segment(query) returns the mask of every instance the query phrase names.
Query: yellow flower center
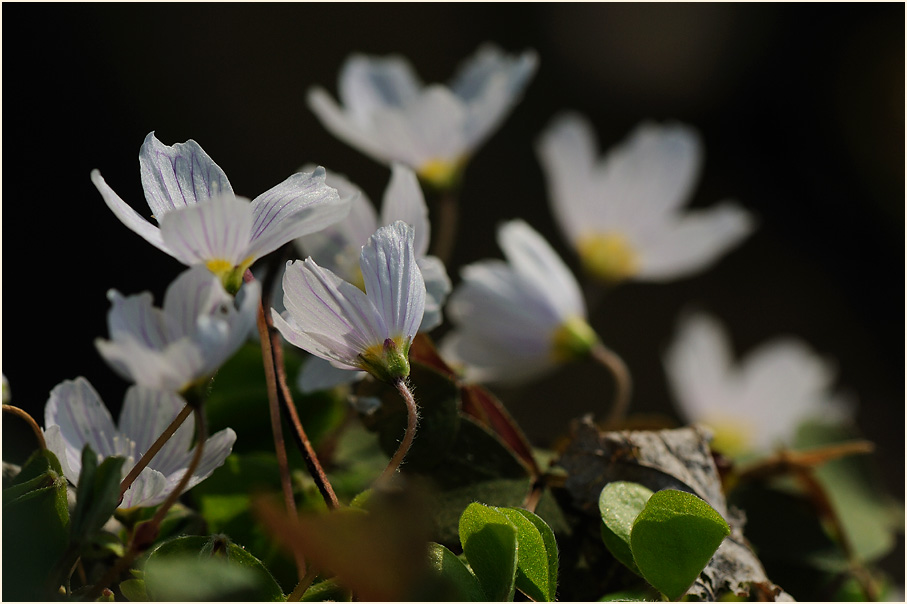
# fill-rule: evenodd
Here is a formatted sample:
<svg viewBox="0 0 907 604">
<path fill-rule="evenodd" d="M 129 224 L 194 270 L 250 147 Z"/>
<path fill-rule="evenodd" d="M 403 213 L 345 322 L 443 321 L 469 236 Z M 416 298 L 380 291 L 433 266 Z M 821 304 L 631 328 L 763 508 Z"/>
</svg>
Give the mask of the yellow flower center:
<svg viewBox="0 0 907 604">
<path fill-rule="evenodd" d="M 624 236 L 619 233 L 610 232 L 584 235 L 577 240 L 577 249 L 584 266 L 591 274 L 605 281 L 614 283 L 627 279 L 638 272 L 638 259 L 635 251 Z"/>
<path fill-rule="evenodd" d="M 749 452 L 752 444 L 751 440 L 752 430 L 741 421 L 727 418 L 709 418 L 703 422 L 713 431 L 714 436 L 710 445 L 712 449 L 716 450 L 729 457 L 738 458 Z"/>
<path fill-rule="evenodd" d="M 583 318 L 576 315 L 565 320 L 554 332 L 552 338 L 552 355 L 557 363 L 566 362 L 583 357 L 588 354 L 590 350 L 598 341 L 598 336 Z"/>
<path fill-rule="evenodd" d="M 430 160 L 421 165 L 417 170 L 417 174 L 419 179 L 437 189 L 444 190 L 452 188 L 458 184 L 464 167 L 465 167 L 467 156 L 462 156 L 453 160 L 437 159 Z"/>
<path fill-rule="evenodd" d="M 205 264 L 209 271 L 219 278 L 225 288 L 230 294 L 235 295 L 242 285 L 244 273 L 254 261 L 254 257 L 248 257 L 239 264 L 235 266 L 227 260 L 218 258 L 207 260 Z"/>
</svg>

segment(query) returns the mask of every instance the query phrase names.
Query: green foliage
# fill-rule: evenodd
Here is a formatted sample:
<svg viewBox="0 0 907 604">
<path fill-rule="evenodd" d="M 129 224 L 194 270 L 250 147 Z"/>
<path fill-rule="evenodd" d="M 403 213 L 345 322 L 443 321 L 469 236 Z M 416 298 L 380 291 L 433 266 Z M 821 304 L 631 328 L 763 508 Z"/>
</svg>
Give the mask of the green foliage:
<svg viewBox="0 0 907 604">
<path fill-rule="evenodd" d="M 611 553 L 621 562 L 637 574 L 641 574 L 634 560 L 630 545 L 630 536 L 634 521 L 642 510 L 653 493 L 651 489 L 637 483 L 622 481 L 616 481 L 608 484 L 602 489 L 599 501 L 599 508 L 602 520 L 601 532 L 603 541 Z"/>
<path fill-rule="evenodd" d="M 533 513 L 521 508 L 495 508 L 513 523 L 517 530 L 518 554 L 518 563 L 516 583 L 517 588 L 535 601 L 555 601 L 558 575 L 558 552 L 557 545 L 553 532 L 543 520 Z"/>
<path fill-rule="evenodd" d="M 697 496 L 677 490 L 663 490 L 652 495 L 633 523 L 630 535 L 630 546 L 636 566 L 647 581 L 672 600 L 681 598 L 709 561 L 724 538 L 730 534 L 730 529 L 726 521 L 710 506 Z"/>
<path fill-rule="evenodd" d="M 215 535 L 209 538 L 194 536 L 178 537 L 163 543 L 150 552 L 144 567 L 144 586 L 147 596 L 154 601 L 197 601 L 201 600 L 240 601 L 286 601 L 282 591 L 270 573 L 259 560 L 223 535 Z M 134 594 L 139 592 L 137 586 L 131 586 Z"/>
<path fill-rule="evenodd" d="M 451 551 L 442 545 L 430 542 L 428 552 L 429 567 L 443 587 L 434 589 L 439 590 L 447 589 L 450 601 L 485 601 L 485 593 L 477 578 L 465 563 Z"/>
<path fill-rule="evenodd" d="M 59 564 L 70 544 L 70 519 L 67 501 L 67 485 L 58 460 L 50 450 L 41 450 L 31 456 L 8 488 L 3 491 L 3 574 L 4 578 L 3 600 L 45 600 L 59 586 L 54 582 L 61 576 Z"/>
<path fill-rule="evenodd" d="M 121 457 L 107 457 L 99 466 L 96 454 L 87 443 L 82 452 L 82 462 L 77 491 L 76 503 L 72 516 L 72 541 L 86 545 L 93 541 L 106 522 L 111 518 L 119 503 L 119 493 L 123 466 L 125 459 Z"/>
<path fill-rule="evenodd" d="M 517 529 L 507 517 L 497 510 L 478 503 L 474 503 L 467 507 L 460 518 L 459 529 L 460 537 L 464 553 L 488 600 L 493 601 L 513 601 L 518 561 L 517 546 Z"/>
</svg>

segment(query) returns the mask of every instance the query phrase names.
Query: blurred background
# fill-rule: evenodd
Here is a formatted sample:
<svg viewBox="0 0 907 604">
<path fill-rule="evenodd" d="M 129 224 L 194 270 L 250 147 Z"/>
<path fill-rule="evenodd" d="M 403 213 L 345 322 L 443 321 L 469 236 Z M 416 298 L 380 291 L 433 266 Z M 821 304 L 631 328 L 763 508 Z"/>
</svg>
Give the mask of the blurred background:
<svg viewBox="0 0 907 604">
<path fill-rule="evenodd" d="M 796 335 L 839 365 L 839 387 L 859 399 L 858 425 L 877 450 L 890 491 L 903 501 L 904 485 L 904 156 L 904 4 L 888 4 L 266 4 L 5 4 L 4 121 L 3 370 L 15 403 L 42 422 L 47 393 L 60 381 L 85 375 L 115 412 L 128 385 L 110 371 L 94 348 L 93 339 L 106 336 L 107 289 L 153 292 L 157 305 L 182 266 L 127 229 L 110 213 L 88 176 L 97 167 L 116 192 L 147 217 L 136 158 L 145 135 L 152 130 L 165 145 L 195 138 L 225 171 L 238 194 L 253 198 L 311 161 L 346 175 L 379 201 L 390 171 L 329 135 L 305 105 L 306 90 L 319 84 L 335 95 L 339 67 L 350 52 L 404 55 L 426 82 L 445 81 L 480 44 L 489 40 L 512 52 L 534 47 L 540 58 L 539 69 L 520 104 L 472 159 L 462 188 L 460 238 L 448 273 L 455 279 L 462 264 L 500 254 L 494 236 L 497 223 L 520 215 L 545 236 L 575 270 L 579 266 L 553 222 L 533 143 L 552 117 L 563 109 L 575 109 L 593 120 L 603 149 L 620 142 L 641 119 L 678 119 L 700 130 L 707 157 L 691 206 L 706 206 L 733 197 L 757 215 L 760 226 L 755 234 L 705 273 L 668 284 L 625 284 L 610 292 L 594 310 L 590 322 L 634 373 L 634 410 L 676 416 L 660 359 L 682 311 L 693 307 L 711 312 L 727 325 L 738 354 L 779 335 Z M 611 397 L 611 378 L 594 364 L 579 363 L 524 389 L 498 393 L 535 443 L 546 446 L 566 430 L 570 419 L 591 411 L 602 415 Z M 903 570 L 903 545 L 891 567 Z M 4 437 L 16 426 L 4 420 Z"/>
</svg>

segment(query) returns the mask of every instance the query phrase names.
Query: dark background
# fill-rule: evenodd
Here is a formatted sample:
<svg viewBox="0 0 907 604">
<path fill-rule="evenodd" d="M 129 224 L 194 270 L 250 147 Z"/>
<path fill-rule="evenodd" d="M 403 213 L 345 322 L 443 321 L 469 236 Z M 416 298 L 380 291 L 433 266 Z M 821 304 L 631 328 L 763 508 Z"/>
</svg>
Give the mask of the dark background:
<svg viewBox="0 0 907 604">
<path fill-rule="evenodd" d="M 123 226 L 106 207 L 88 176 L 97 167 L 114 190 L 147 217 L 136 158 L 145 134 L 153 130 L 166 145 L 195 138 L 226 172 L 237 193 L 253 198 L 310 161 L 345 174 L 378 201 L 390 171 L 330 136 L 304 104 L 307 89 L 318 83 L 335 95 L 338 70 L 350 51 L 407 56 L 425 82 L 444 81 L 481 42 L 492 41 L 512 52 L 532 47 L 540 54 L 540 67 L 521 103 L 469 164 L 461 197 L 462 232 L 449 273 L 468 262 L 500 254 L 493 236 L 497 223 L 520 215 L 547 237 L 573 268 L 577 263 L 553 223 L 533 142 L 560 109 L 579 110 L 594 122 L 604 149 L 622 140 L 640 119 L 679 119 L 700 129 L 707 159 L 692 205 L 708 205 L 733 196 L 759 217 L 759 231 L 706 273 L 669 284 L 626 284 L 609 293 L 592 315 L 592 324 L 610 346 L 624 357 L 636 380 L 635 410 L 673 414 L 660 358 L 681 311 L 693 305 L 711 312 L 728 325 L 738 353 L 781 334 L 798 335 L 839 365 L 839 386 L 859 398 L 858 425 L 877 446 L 887 483 L 900 499 L 904 491 L 904 264 L 904 4 L 268 4 L 4 4 L 3 205 L 3 372 L 10 382 L 13 403 L 32 412 L 43 425 L 43 405 L 55 384 L 82 374 L 94 384 L 109 407 L 117 409 L 128 384 L 107 369 L 92 340 L 106 336 L 107 289 L 130 294 L 150 289 L 159 305 L 166 286 L 183 268 Z M 611 395 L 610 377 L 594 364 L 579 363 L 525 389 L 500 394 L 535 442 L 548 445 L 578 414 L 604 411 Z"/>
</svg>

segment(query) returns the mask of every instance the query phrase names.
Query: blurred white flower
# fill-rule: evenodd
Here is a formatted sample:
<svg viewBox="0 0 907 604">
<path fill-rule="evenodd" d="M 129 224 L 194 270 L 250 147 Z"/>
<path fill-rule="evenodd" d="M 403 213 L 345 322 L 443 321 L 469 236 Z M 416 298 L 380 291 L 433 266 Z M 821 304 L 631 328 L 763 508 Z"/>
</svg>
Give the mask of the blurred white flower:
<svg viewBox="0 0 907 604">
<path fill-rule="evenodd" d="M 832 363 L 816 355 L 807 344 L 793 337 L 781 337 L 760 345 L 736 364 L 727 334 L 717 320 L 705 314 L 691 314 L 682 319 L 674 340 L 663 359 L 669 383 L 681 415 L 687 422 L 704 423 L 715 432 L 713 448 L 733 456 L 770 453 L 775 446 L 792 444 L 797 428 L 804 420 L 815 419 L 840 423 L 852 417 L 853 403 L 830 390 L 836 375 Z"/>
<path fill-rule="evenodd" d="M 319 167 L 311 173 L 298 173 L 252 200 L 236 196 L 225 174 L 194 140 L 168 147 L 164 145 L 151 133 L 147 134 L 139 155 L 143 189 L 150 209 L 161 228 L 156 227 L 137 213 L 108 186 L 97 169 L 92 171 L 91 178 L 108 206 L 123 223 L 150 243 L 188 266 L 203 264 L 222 279 L 231 291 L 238 289 L 244 272 L 257 259 L 298 237 L 318 230 L 343 218 L 349 210 L 348 202 L 341 200 L 335 190 L 325 184 L 325 171 Z"/>
<path fill-rule="evenodd" d="M 344 280 L 332 272 L 317 265 L 311 258 L 288 263 L 283 279 L 284 302 L 286 318 L 272 309 L 275 326 L 290 343 L 332 363 L 336 368 L 367 371 L 383 381 L 394 382 L 409 374 L 409 348 L 422 320 L 425 302 L 425 285 L 413 251 L 414 228 L 400 220 L 376 231 L 361 250 L 360 265 L 365 291 Z"/>
<path fill-rule="evenodd" d="M 507 55 L 493 45 L 484 45 L 461 67 L 449 86 L 439 84 L 423 85 L 407 60 L 400 56 L 376 57 L 354 54 L 348 58 L 341 69 L 338 85 L 339 106 L 324 89 L 316 87 L 308 95 L 309 107 L 333 135 L 382 163 L 400 162 L 409 166 L 424 180 L 440 187 L 446 187 L 455 182 L 469 157 L 496 128 L 521 95 L 537 67 L 537 54 L 528 50 L 517 56 Z"/>
<path fill-rule="evenodd" d="M 419 331 L 429 331 L 442 322 L 442 307 L 451 289 L 451 283 L 443 263 L 438 257 L 428 255 L 430 228 L 427 206 L 416 176 L 408 167 L 395 162 L 392 166 L 391 179 L 385 191 L 379 219 L 370 200 L 357 186 L 341 176 L 328 171 L 326 183 L 337 189 L 342 198 L 349 197 L 352 201 L 350 212 L 345 219 L 322 230 L 296 240 L 297 246 L 304 256 L 309 256 L 321 266 L 330 270 L 345 280 L 363 288 L 362 274 L 358 265 L 359 255 L 364 244 L 377 228 L 400 220 L 414 227 L 414 253 L 426 286 L 425 309 Z M 298 384 L 302 392 L 311 392 L 351 382 L 365 375 L 361 372 L 353 373 L 335 368 L 323 359 L 314 356 L 305 363 L 299 375 Z"/>
<path fill-rule="evenodd" d="M 185 406 L 186 402 L 179 395 L 138 386 L 131 386 L 125 396 L 118 427 L 114 425 L 111 415 L 90 383 L 82 376 L 62 382 L 53 389 L 45 408 L 45 438 L 48 448 L 59 458 L 65 478 L 77 485 L 81 468 L 82 450 L 87 443 L 101 460 L 111 456 L 123 456 L 126 460 L 122 468 L 123 479 Z M 120 508 L 149 507 L 161 504 L 176 487 L 188 468 L 193 454 L 194 416 L 190 416 L 151 460 L 124 495 Z M 232 429 L 228 428 L 214 434 L 206 441 L 200 464 L 187 485 L 187 490 L 207 478 L 214 470 L 222 465 L 232 449 L 236 436 Z"/>
<path fill-rule="evenodd" d="M 124 378 L 147 387 L 179 393 L 208 378 L 243 344 L 255 322 L 261 287 L 256 281 L 245 285 L 235 300 L 224 289 L 219 280 L 202 266 L 195 266 L 183 272 L 167 288 L 162 309 L 153 308 L 151 292 L 125 297 L 113 289 L 107 294 L 113 305 L 108 314 L 109 340 L 97 339 L 95 343 L 102 356 Z"/>
<path fill-rule="evenodd" d="M 703 154 L 700 141 L 694 130 L 679 124 L 641 123 L 625 141 L 599 159 L 594 130 L 585 118 L 575 113 L 565 113 L 556 118 L 540 137 L 536 149 L 546 176 L 551 207 L 561 229 L 580 257 L 587 271 L 598 279 L 614 282 L 629 279 L 648 281 L 665 281 L 687 276 L 708 267 L 752 232 L 755 226 L 751 215 L 737 203 L 726 201 L 706 209 L 683 210 L 682 206 L 688 201 L 699 175 Z"/>
<path fill-rule="evenodd" d="M 478 382 L 520 382 L 537 377 L 562 363 L 587 353 L 598 342 L 598 338 L 586 321 L 586 308 L 578 285 L 572 273 L 542 236 L 521 220 L 511 220 L 498 229 L 498 242 L 507 260 L 485 260 L 464 267 L 461 273 L 462 281 L 453 291 L 447 305 L 447 313 L 456 328 L 441 341 L 440 352 L 451 363 L 464 365 L 465 378 Z"/>
</svg>

